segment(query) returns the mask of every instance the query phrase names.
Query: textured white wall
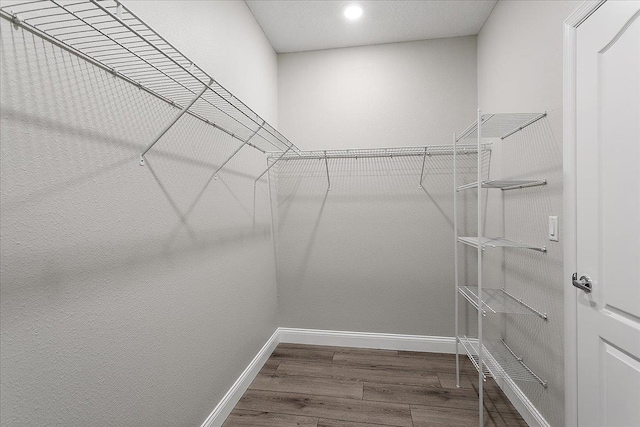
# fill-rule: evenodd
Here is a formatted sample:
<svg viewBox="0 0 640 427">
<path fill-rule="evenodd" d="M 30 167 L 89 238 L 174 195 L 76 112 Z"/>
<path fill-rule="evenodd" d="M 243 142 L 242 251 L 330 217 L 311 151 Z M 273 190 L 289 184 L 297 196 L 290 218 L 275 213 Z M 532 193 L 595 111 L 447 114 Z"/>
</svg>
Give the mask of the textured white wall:
<svg viewBox="0 0 640 427">
<path fill-rule="evenodd" d="M 268 198 L 265 186 L 258 186 L 255 208 L 253 180 L 265 167 L 264 155 L 245 148 L 213 181 L 186 222 L 182 223 L 174 207 L 184 212 L 208 180 L 214 168 L 238 146 L 237 142 L 188 116 L 184 117 L 148 155 L 148 167 L 137 166 L 138 153 L 177 111 L 128 84 L 1 20 L 0 156 L 1 210 L 0 365 L 2 426 L 34 425 L 61 426 L 111 425 L 116 426 L 197 426 L 203 421 L 276 328 L 277 301 Z M 142 18 L 182 31 L 191 30 L 193 20 L 227 20 L 227 26 L 208 28 L 211 37 L 193 41 L 215 67 L 209 73 L 222 76 L 231 90 L 247 91 L 246 102 L 273 121 L 276 115 L 276 57 L 244 3 L 196 2 L 178 7 L 177 2 L 155 2 L 150 9 L 138 8 Z M 273 76 L 254 88 L 245 81 L 251 77 L 238 70 Z M 233 55 L 207 47 L 226 43 Z M 233 38 L 224 31 L 236 26 Z M 168 29 L 158 28 L 171 40 Z"/>
<path fill-rule="evenodd" d="M 562 277 L 562 229 L 559 242 L 548 241 L 547 222 L 550 215 L 562 216 L 562 78 L 563 20 L 581 3 L 562 1 L 504 1 L 498 3 L 478 36 L 478 96 L 480 108 L 487 112 L 548 112 L 548 117 L 497 145 L 495 151 L 501 153 L 501 160 L 493 163 L 491 170 L 492 178 L 547 178 L 547 186 L 505 192 L 490 198 L 487 209 L 486 234 L 503 234 L 510 238 L 547 246 L 548 253 L 512 250 L 485 251 L 488 281 L 505 285 L 511 292 L 522 297 L 535 307 L 549 314 L 549 322 L 544 322 L 537 317 L 519 316 L 505 316 L 504 335 L 517 353 L 521 354 L 532 369 L 550 383 L 546 390 L 537 383 L 518 383 L 525 393 L 552 426 L 564 426 L 563 341 L 563 286 L 567 285 L 567 278 Z"/>
<path fill-rule="evenodd" d="M 429 144 L 450 144 L 453 131 L 463 128 L 474 117 L 476 85 L 476 39 L 474 36 L 286 54 L 278 55 L 278 104 L 280 130 L 303 149 L 360 148 L 394 146 L 417 146 Z"/>
<path fill-rule="evenodd" d="M 451 156 L 434 156 L 426 161 L 424 190 L 418 187 L 423 158 L 365 159 L 329 160 L 332 190 L 327 193 L 324 164 L 316 160 L 283 162 L 273 169 L 277 180 L 279 224 L 278 245 L 278 281 L 280 326 L 292 327 L 453 336 L 453 269 Z M 475 117 L 476 91 L 476 37 L 458 38 L 279 55 L 279 119 L 282 130 L 302 147 L 309 149 L 450 144 L 453 132 L 462 130 Z"/>
</svg>

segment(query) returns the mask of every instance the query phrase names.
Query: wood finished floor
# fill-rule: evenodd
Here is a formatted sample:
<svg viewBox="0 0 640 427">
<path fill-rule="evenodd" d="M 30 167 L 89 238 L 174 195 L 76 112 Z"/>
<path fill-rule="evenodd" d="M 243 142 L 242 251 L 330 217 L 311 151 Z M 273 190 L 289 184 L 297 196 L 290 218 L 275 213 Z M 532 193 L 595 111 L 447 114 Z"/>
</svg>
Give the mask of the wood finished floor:
<svg viewBox="0 0 640 427">
<path fill-rule="evenodd" d="M 289 344 L 280 344 L 273 353 L 222 427 L 268 426 L 279 427 L 373 427 L 388 426 L 411 427 L 472 427 L 478 425 L 477 371 L 466 357 L 460 359 L 462 368 L 461 388 L 455 388 L 455 355 Z M 493 380 L 485 382 L 485 427 L 526 427 L 527 425 Z"/>
</svg>

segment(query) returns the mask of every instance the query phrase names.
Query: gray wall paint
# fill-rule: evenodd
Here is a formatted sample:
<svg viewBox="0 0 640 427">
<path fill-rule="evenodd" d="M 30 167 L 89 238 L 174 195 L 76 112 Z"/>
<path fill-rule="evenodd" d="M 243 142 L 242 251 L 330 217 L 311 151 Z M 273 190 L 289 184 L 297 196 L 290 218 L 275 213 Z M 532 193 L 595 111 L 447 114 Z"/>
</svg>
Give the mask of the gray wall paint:
<svg viewBox="0 0 640 427">
<path fill-rule="evenodd" d="M 281 131 L 303 149 L 360 148 L 394 146 L 417 146 L 429 144 L 450 144 L 453 131 L 463 128 L 474 117 L 476 85 L 476 37 L 453 38 L 278 55 L 278 107 Z"/>
<path fill-rule="evenodd" d="M 418 187 L 423 158 L 329 160 L 332 189 L 327 193 L 324 164 L 316 160 L 283 162 L 274 168 L 273 183 L 277 180 L 279 313 L 281 326 L 340 330 L 452 336 L 454 328 L 452 276 L 453 272 L 451 156 L 434 156 L 427 159 L 424 191 Z M 306 149 L 451 144 L 452 132 L 463 130 L 475 116 L 476 90 L 476 37 L 459 38 L 279 55 L 279 117 L 282 130 Z"/>
<path fill-rule="evenodd" d="M 548 117 L 495 146 L 502 159 L 491 168 L 491 178 L 547 178 L 548 186 L 505 192 L 492 197 L 487 208 L 486 234 L 503 234 L 511 238 L 547 246 L 548 254 L 511 250 L 485 251 L 488 280 L 503 284 L 512 292 L 523 297 L 533 306 L 549 314 L 549 322 L 543 322 L 538 317 L 506 316 L 502 325 L 504 336 L 517 353 L 521 354 L 534 371 L 550 383 L 546 390 L 536 383 L 517 383 L 552 426 L 564 426 L 563 341 L 563 286 L 567 285 L 567 278 L 562 277 L 562 229 L 559 242 L 550 242 L 547 237 L 548 216 L 557 214 L 562 222 L 562 22 L 581 2 L 530 1 L 526 2 L 499 2 L 478 37 L 478 95 L 480 107 L 486 112 L 548 112 Z"/>
<path fill-rule="evenodd" d="M 267 187 L 258 185 L 255 210 L 253 179 L 265 168 L 265 156 L 254 150 L 241 151 L 206 191 L 185 225 L 171 204 L 184 211 L 204 185 L 215 167 L 238 146 L 236 142 L 187 116 L 148 154 L 148 167 L 137 166 L 137 154 L 177 111 L 130 85 L 1 20 L 0 151 L 1 214 L 0 361 L 1 426 L 47 425 L 178 426 L 199 426 L 276 328 L 276 288 Z M 171 22 L 175 33 L 189 28 L 188 18 L 203 19 L 223 13 L 230 26 L 238 26 L 234 37 L 210 27 L 212 40 L 198 40 L 205 51 L 217 33 L 216 43 L 228 43 L 231 55 L 211 49 L 208 54 L 216 58 L 212 75 L 223 74 L 230 89 L 242 88 L 250 78 L 236 71 L 241 68 L 261 77 L 267 70 L 273 78 L 257 87 L 247 87 L 245 101 L 274 121 L 276 114 L 276 57 L 244 3 L 199 2 L 184 7 L 198 7 L 198 16 L 171 14 L 177 4 L 158 1 L 152 5 Z M 144 19 L 147 9 L 137 10 Z"/>
</svg>

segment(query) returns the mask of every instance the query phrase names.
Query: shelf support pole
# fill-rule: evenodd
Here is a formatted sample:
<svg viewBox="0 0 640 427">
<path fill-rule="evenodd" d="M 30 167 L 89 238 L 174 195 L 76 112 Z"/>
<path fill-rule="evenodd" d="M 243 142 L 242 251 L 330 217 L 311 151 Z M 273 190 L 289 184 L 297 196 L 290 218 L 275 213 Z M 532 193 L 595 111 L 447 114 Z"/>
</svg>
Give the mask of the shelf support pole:
<svg viewBox="0 0 640 427">
<path fill-rule="evenodd" d="M 257 183 L 263 175 L 267 173 L 277 162 L 281 160 L 292 147 L 293 146 L 289 146 L 273 163 L 267 167 L 265 171 L 260 174 L 255 180 L 254 183 L 254 188 L 257 184 Z"/>
<path fill-rule="evenodd" d="M 140 166 L 145 166 L 145 161 L 144 156 L 172 127 L 195 103 L 205 92 L 210 86 L 214 82 L 213 79 L 210 79 L 209 83 L 203 87 L 203 89 L 191 100 L 187 106 L 183 107 L 181 111 L 173 118 L 171 122 L 166 125 L 163 129 L 149 145 L 141 152 L 139 162 Z"/>
<path fill-rule="evenodd" d="M 456 132 L 453 135 L 453 193 L 454 197 L 453 204 L 453 219 L 454 237 L 453 241 L 454 245 L 454 275 L 455 295 L 454 299 L 455 303 L 455 336 L 456 358 L 456 387 L 460 388 L 460 376 L 459 353 L 459 321 L 458 317 L 459 293 L 458 251 L 458 243 L 457 239 L 458 235 L 457 206 L 457 152 L 457 143 Z M 425 148 L 425 160 L 426 158 L 426 146 Z M 423 161 L 423 171 L 424 169 L 424 159 Z M 422 187 L 422 177 L 420 186 Z"/>
<path fill-rule="evenodd" d="M 477 230 L 478 236 L 477 259 L 478 289 L 478 298 L 481 298 L 483 281 L 482 246 L 481 242 L 483 237 L 482 192 L 482 154 L 481 150 L 482 126 L 482 120 L 481 111 L 479 108 L 477 111 L 477 210 Z M 478 324 L 478 348 L 479 382 L 478 386 L 479 402 L 479 427 L 485 426 L 483 421 L 484 413 L 484 390 L 483 345 L 482 310 L 478 310 L 477 320 Z"/>
<path fill-rule="evenodd" d="M 217 173 L 239 152 L 244 146 L 248 144 L 253 137 L 262 129 L 266 122 L 265 123 L 264 119 L 262 123 L 256 131 L 237 148 L 222 164 L 218 167 L 214 173 L 214 177 L 217 177 Z"/>
<path fill-rule="evenodd" d="M 422 182 L 423 184 L 424 171 L 426 160 L 428 149 L 429 148 L 425 147 L 424 151 L 422 167 L 420 180 L 419 184 L 419 188 L 422 189 L 423 187 Z M 454 149 L 454 157 L 455 155 L 455 147 Z M 454 169 L 455 167 L 455 162 L 454 164 Z"/>
<path fill-rule="evenodd" d="M 324 157 L 326 170 L 327 176 L 328 187 L 327 191 L 330 191 L 331 189 L 331 185 L 329 172 L 328 165 L 327 153 L 328 152 L 324 151 Z"/>
</svg>

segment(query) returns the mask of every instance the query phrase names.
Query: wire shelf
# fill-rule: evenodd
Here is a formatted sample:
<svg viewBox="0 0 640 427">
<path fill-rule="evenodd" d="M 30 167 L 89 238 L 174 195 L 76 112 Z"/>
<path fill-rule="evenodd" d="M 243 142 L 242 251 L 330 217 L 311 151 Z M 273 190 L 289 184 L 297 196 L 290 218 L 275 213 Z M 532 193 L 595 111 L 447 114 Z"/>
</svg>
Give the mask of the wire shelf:
<svg viewBox="0 0 640 427">
<path fill-rule="evenodd" d="M 4 1 L 0 10 L 0 16 L 66 50 L 137 86 L 151 94 L 181 109 L 187 106 L 202 89 L 209 87 L 189 110 L 189 114 L 264 152 L 269 151 L 284 152 L 289 149 L 296 153 L 299 149 L 245 104 L 218 83 L 117 0 L 93 0 L 73 1 L 37 0 L 33 1 Z"/>
<path fill-rule="evenodd" d="M 484 114 L 481 118 L 481 138 L 497 138 L 504 139 L 523 129 L 541 119 L 545 117 L 547 113 L 500 113 L 496 114 Z M 456 140 L 457 141 L 467 138 L 477 139 L 477 132 L 478 124 L 477 121 L 460 133 Z"/>
<path fill-rule="evenodd" d="M 481 301 L 483 316 L 488 313 L 533 314 L 547 320 L 548 318 L 547 314 L 535 309 L 526 303 L 521 299 L 511 294 L 504 289 L 483 288 L 482 293 L 482 298 L 478 298 L 478 287 L 474 286 L 460 286 L 458 291 L 469 303 L 477 309 L 479 308 L 478 300 Z"/>
<path fill-rule="evenodd" d="M 518 189 L 537 186 L 544 185 L 548 184 L 546 179 L 544 180 L 498 180 L 482 181 L 482 188 L 497 189 L 505 190 Z M 470 183 L 457 187 L 458 191 L 469 189 L 477 188 L 477 181 Z"/>
<path fill-rule="evenodd" d="M 289 152 L 281 159 L 286 160 L 304 159 L 347 158 L 359 159 L 357 158 L 374 158 L 385 157 L 389 158 L 398 157 L 420 157 L 436 155 L 453 155 L 453 145 L 430 145 L 432 146 L 412 147 L 404 147 L 382 148 L 360 149 L 323 150 L 301 151 L 294 153 Z M 457 154 L 473 154 L 477 153 L 477 144 L 457 145 Z M 481 144 L 481 151 L 491 151 L 491 143 Z M 276 157 L 280 157 L 281 153 L 275 152 L 268 152 L 267 156 L 271 158 Z"/>
<path fill-rule="evenodd" d="M 487 377 L 500 378 L 509 378 L 515 381 L 537 382 L 546 388 L 548 383 L 542 379 L 536 374 L 525 364 L 523 359 L 514 353 L 512 349 L 506 344 L 504 340 L 488 340 L 484 339 L 483 344 L 482 359 L 483 375 L 486 380 Z M 478 340 L 464 336 L 461 336 L 457 338 L 477 370 L 479 371 Z"/>
<path fill-rule="evenodd" d="M 542 252 L 546 252 L 546 247 L 540 247 L 510 240 L 498 237 L 483 237 L 479 239 L 478 237 L 457 237 L 458 242 L 477 248 L 480 245 L 483 250 L 487 247 L 495 248 L 498 247 L 521 248 L 534 250 Z"/>
</svg>

